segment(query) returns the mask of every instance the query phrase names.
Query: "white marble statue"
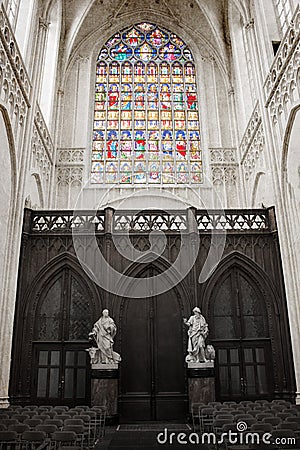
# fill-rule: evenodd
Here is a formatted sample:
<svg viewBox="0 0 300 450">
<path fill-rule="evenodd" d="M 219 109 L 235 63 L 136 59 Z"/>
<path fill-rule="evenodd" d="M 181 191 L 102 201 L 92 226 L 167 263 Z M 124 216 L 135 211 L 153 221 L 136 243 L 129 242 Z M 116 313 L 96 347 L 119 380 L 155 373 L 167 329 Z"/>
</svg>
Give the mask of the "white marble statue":
<svg viewBox="0 0 300 450">
<path fill-rule="evenodd" d="M 214 360 L 215 354 L 213 346 L 209 344 L 206 348 L 205 341 L 209 332 L 208 325 L 204 317 L 201 313 L 200 308 L 196 307 L 193 310 L 194 315 L 193 315 L 187 320 L 185 317 L 183 320 L 184 324 L 188 326 L 188 354 L 186 357 L 186 362 L 191 363 L 202 363 Z"/>
<path fill-rule="evenodd" d="M 114 338 L 116 334 L 117 328 L 113 319 L 109 316 L 109 312 L 106 308 L 102 311 L 102 315 L 99 319 L 94 325 L 91 333 L 89 333 L 89 337 L 94 339 L 98 346 L 88 349 L 91 359 L 91 364 L 116 364 L 120 362 L 121 358 L 119 354 L 113 351 Z"/>
</svg>

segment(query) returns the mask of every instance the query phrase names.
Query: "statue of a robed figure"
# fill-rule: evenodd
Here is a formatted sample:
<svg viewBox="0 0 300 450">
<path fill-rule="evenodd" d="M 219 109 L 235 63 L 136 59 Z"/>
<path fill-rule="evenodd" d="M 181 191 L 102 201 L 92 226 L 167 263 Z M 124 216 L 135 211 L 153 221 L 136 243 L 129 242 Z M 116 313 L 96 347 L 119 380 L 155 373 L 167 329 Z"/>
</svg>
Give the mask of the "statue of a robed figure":
<svg viewBox="0 0 300 450">
<path fill-rule="evenodd" d="M 214 349 L 212 345 L 206 345 L 206 340 L 209 333 L 208 325 L 204 317 L 201 313 L 200 308 L 196 307 L 193 310 L 193 315 L 188 319 L 184 318 L 183 320 L 185 325 L 188 326 L 188 354 L 185 359 L 187 363 L 203 363 L 212 362 L 215 357 L 215 353 Z"/>
<path fill-rule="evenodd" d="M 117 328 L 113 319 L 109 316 L 109 312 L 106 308 L 102 311 L 102 315 L 99 319 L 94 325 L 92 330 L 89 334 L 90 341 L 93 341 L 93 346 L 88 350 L 90 355 L 92 364 L 118 364 L 121 360 L 120 355 L 113 350 L 114 338 L 117 332 Z"/>
</svg>

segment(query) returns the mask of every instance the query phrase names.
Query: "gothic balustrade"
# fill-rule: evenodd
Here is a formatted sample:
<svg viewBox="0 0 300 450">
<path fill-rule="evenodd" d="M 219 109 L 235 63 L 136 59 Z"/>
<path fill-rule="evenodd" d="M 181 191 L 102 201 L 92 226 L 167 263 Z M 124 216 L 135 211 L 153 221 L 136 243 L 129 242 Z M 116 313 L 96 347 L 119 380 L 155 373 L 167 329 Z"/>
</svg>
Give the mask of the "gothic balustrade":
<svg viewBox="0 0 300 450">
<path fill-rule="evenodd" d="M 298 6 L 293 16 L 293 18 L 278 50 L 264 85 L 266 105 L 268 109 L 273 126 L 280 125 L 277 127 L 281 140 L 282 138 L 291 109 L 295 103 L 299 101 L 300 95 L 300 7 Z"/>
<path fill-rule="evenodd" d="M 47 153 L 48 157 L 52 164 L 53 158 L 53 154 L 54 148 L 51 136 L 48 129 L 42 113 L 38 104 L 37 102 L 36 107 L 34 120 L 34 124 L 38 133 L 44 148 Z"/>
<path fill-rule="evenodd" d="M 54 156 L 54 148 L 52 140 L 39 106 L 40 105 L 36 104 L 31 141 L 31 149 L 32 153 L 31 164 L 31 172 L 39 175 L 44 199 L 47 199 L 49 193 L 49 189 Z"/>
<path fill-rule="evenodd" d="M 104 231 L 104 213 L 93 213 L 83 212 L 79 215 L 69 211 L 45 212 L 40 211 L 38 212 L 32 212 L 31 225 L 31 231 L 34 233 L 70 233 L 74 230 L 78 230 L 84 232 L 94 231 L 98 232 Z"/>
<path fill-rule="evenodd" d="M 264 89 L 266 100 L 266 106 L 269 105 L 279 86 L 282 82 L 283 76 L 289 72 L 290 68 L 295 69 L 291 72 L 298 72 L 299 66 L 300 36 L 300 8 L 298 4 L 289 27 L 288 28 L 277 52 L 273 63 L 264 85 Z M 293 74 L 288 75 L 293 78 Z"/>
<path fill-rule="evenodd" d="M 262 157 L 265 144 L 265 139 L 260 108 L 257 101 L 247 126 L 243 137 L 240 145 L 241 155 L 241 164 L 246 182 L 251 178 L 251 176 L 257 172 L 257 168 L 259 165 L 260 169 L 264 166 L 263 165 Z"/>
<path fill-rule="evenodd" d="M 34 211 L 26 210 L 29 218 L 28 222 L 28 232 L 35 234 L 69 234 L 73 232 L 86 233 L 92 232 L 99 233 L 111 232 L 116 233 L 149 233 L 153 231 L 161 231 L 165 233 L 179 234 L 183 232 L 197 231 L 201 233 L 222 232 L 253 232 L 257 233 L 273 231 L 277 228 L 274 219 L 274 209 L 232 210 L 216 210 L 208 211 L 192 209 L 177 211 L 115 211 L 108 207 L 106 210 L 97 212 L 93 211 L 82 211 L 78 212 L 66 211 Z M 195 220 L 190 220 L 192 215 Z"/>
</svg>

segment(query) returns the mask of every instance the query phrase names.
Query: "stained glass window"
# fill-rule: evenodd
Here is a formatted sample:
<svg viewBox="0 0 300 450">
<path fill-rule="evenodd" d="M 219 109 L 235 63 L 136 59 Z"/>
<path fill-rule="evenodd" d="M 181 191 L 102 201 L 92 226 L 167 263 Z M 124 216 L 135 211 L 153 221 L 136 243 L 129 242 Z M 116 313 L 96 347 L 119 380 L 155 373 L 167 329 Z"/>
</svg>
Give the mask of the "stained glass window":
<svg viewBox="0 0 300 450">
<path fill-rule="evenodd" d="M 181 184 L 200 183 L 202 179 L 202 160 L 200 138 L 196 78 L 192 54 L 184 42 L 174 34 L 152 24 L 143 22 L 124 30 L 108 40 L 101 50 L 98 58 L 96 70 L 95 102 L 92 157 L 92 183 L 120 184 Z"/>
</svg>

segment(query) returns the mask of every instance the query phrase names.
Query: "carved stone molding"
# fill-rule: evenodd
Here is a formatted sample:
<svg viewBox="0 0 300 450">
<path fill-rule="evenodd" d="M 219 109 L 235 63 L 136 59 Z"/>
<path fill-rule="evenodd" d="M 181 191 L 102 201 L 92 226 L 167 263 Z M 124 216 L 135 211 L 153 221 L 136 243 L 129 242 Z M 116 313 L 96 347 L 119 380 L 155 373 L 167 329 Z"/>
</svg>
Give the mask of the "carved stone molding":
<svg viewBox="0 0 300 450">
<path fill-rule="evenodd" d="M 82 184 L 84 165 L 84 148 L 59 148 L 57 151 L 57 165 L 56 174 L 57 184 L 63 186 L 77 186 Z"/>
<path fill-rule="evenodd" d="M 84 148 L 59 148 L 57 151 L 57 164 L 59 165 L 63 165 L 75 163 L 75 164 L 82 163 L 85 161 L 83 160 L 84 154 Z"/>
<path fill-rule="evenodd" d="M 210 160 L 212 164 L 218 164 L 225 163 L 230 164 L 235 163 L 237 162 L 236 153 L 236 148 L 226 148 L 220 147 L 222 148 L 210 148 Z"/>
<path fill-rule="evenodd" d="M 52 164 L 52 162 L 45 147 L 35 126 L 34 126 L 33 130 L 32 139 L 32 152 L 31 169 L 38 172 L 41 178 L 42 183 L 48 186 L 50 180 L 50 176 Z"/>
<path fill-rule="evenodd" d="M 63 186 L 80 186 L 82 185 L 83 173 L 83 167 L 66 167 L 60 166 L 58 167 L 57 168 L 57 184 Z"/>
<path fill-rule="evenodd" d="M 212 174 L 212 181 L 213 185 L 217 187 L 222 185 L 233 186 L 237 185 L 238 173 L 238 165 L 236 153 L 236 148 L 210 148 L 210 158 Z"/>
<path fill-rule="evenodd" d="M 262 125 L 261 123 L 256 132 L 251 144 L 248 148 L 242 159 L 242 166 L 244 174 L 246 181 L 250 180 L 251 175 L 257 171 L 257 167 L 259 163 L 261 156 L 263 153 L 265 145 L 265 139 Z"/>
<path fill-rule="evenodd" d="M 2 3 L 0 11 L 0 41 L 1 45 L 0 52 L 1 67 L 0 78 L 1 90 L 4 90 L 5 97 L 9 98 L 12 94 L 14 98 L 14 101 L 18 100 L 19 108 L 25 110 L 30 104 L 29 100 L 31 89 L 31 84 L 13 32 Z"/>
</svg>

